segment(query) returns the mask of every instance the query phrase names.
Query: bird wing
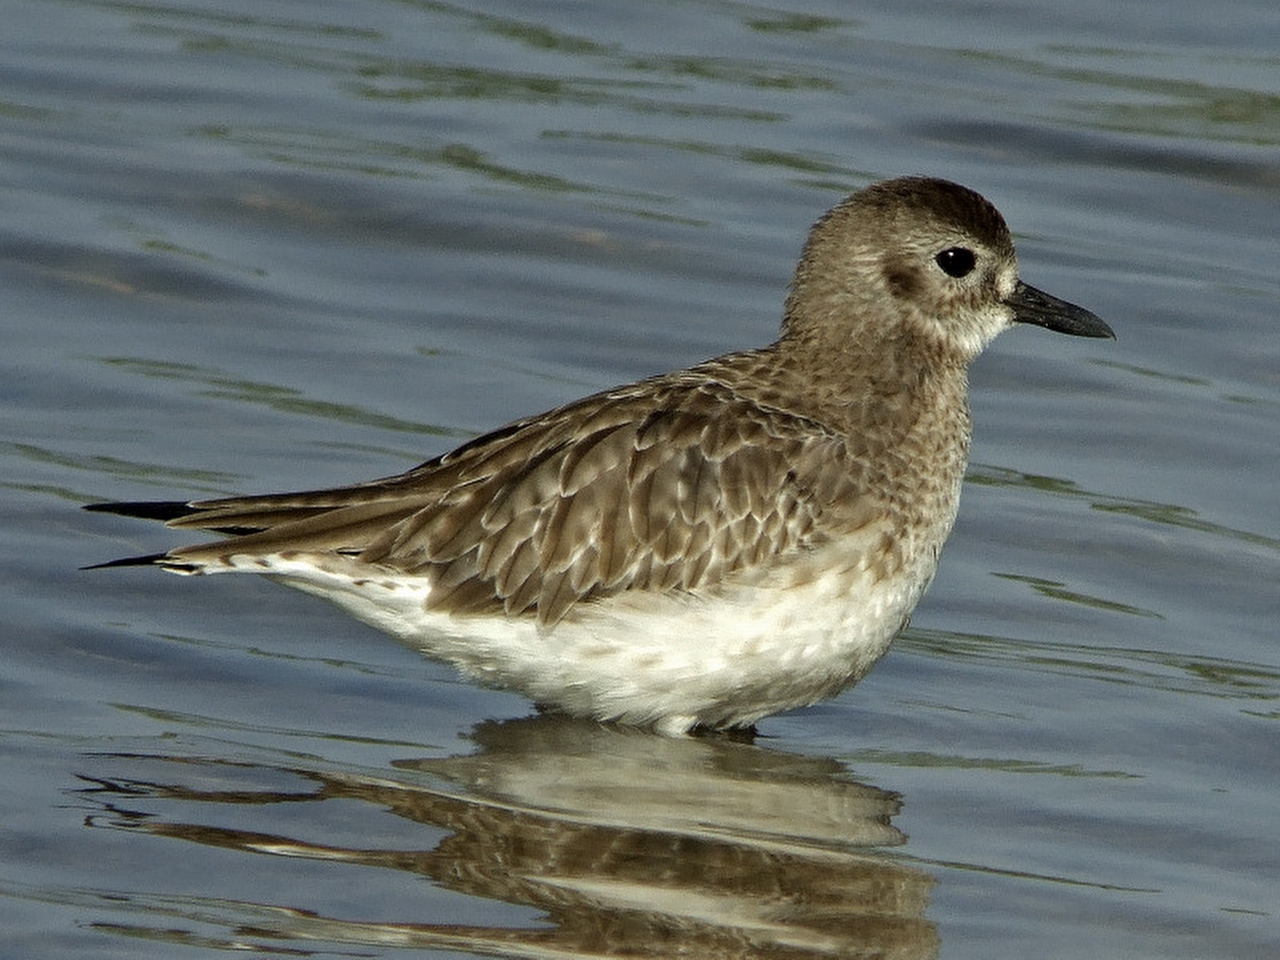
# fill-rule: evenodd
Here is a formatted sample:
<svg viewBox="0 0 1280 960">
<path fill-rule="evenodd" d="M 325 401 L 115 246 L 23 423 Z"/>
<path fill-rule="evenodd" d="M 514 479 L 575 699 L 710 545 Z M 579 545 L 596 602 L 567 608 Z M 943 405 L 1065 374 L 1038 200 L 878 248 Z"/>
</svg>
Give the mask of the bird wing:
<svg viewBox="0 0 1280 960">
<path fill-rule="evenodd" d="M 169 524 L 240 533 L 229 540 L 171 551 L 163 562 L 190 569 L 232 555 L 336 551 L 386 569 L 425 576 L 431 581 L 431 609 L 457 613 L 504 612 L 554 624 L 576 604 L 630 590 L 693 591 L 714 586 L 729 575 L 819 543 L 831 529 L 856 525 L 864 461 L 850 454 L 845 438 L 812 420 L 763 405 L 705 377 L 672 376 L 592 397 L 488 434 L 398 477 L 331 491 L 192 503 L 184 515 L 168 517 Z"/>
</svg>

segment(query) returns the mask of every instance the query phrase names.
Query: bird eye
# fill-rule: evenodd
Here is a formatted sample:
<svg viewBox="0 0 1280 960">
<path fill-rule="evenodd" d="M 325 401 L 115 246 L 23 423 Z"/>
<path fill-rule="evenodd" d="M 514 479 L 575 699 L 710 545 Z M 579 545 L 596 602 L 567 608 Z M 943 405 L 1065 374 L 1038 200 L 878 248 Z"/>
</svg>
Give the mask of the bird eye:
<svg viewBox="0 0 1280 960">
<path fill-rule="evenodd" d="M 948 275 L 954 278 L 961 278 L 969 274 L 974 268 L 976 261 L 975 253 L 967 248 L 953 247 L 940 252 L 935 258 L 935 262 Z"/>
</svg>

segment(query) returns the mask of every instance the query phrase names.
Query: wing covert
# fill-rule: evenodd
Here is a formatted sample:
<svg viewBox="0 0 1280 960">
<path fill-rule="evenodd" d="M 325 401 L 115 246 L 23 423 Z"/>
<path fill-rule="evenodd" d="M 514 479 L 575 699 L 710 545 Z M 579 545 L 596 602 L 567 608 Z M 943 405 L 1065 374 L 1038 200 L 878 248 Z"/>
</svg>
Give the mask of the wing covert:
<svg viewBox="0 0 1280 960">
<path fill-rule="evenodd" d="M 659 409 L 628 410 L 636 401 L 627 395 L 611 396 L 578 423 L 537 424 L 541 437 L 508 436 L 491 451 L 473 447 L 465 461 L 452 466 L 445 457 L 439 469 L 455 469 L 459 483 L 382 534 L 362 551 L 360 559 L 433 577 L 432 607 L 456 613 L 483 612 L 499 608 L 512 615 L 535 614 L 541 623 L 555 624 L 576 604 L 634 588 L 691 591 L 712 586 L 730 574 L 810 544 L 816 524 L 854 493 L 856 469 L 843 439 L 814 422 L 750 402 L 721 385 L 705 382 L 674 392 Z M 832 460 L 846 464 L 845 482 L 830 481 Z"/>
</svg>

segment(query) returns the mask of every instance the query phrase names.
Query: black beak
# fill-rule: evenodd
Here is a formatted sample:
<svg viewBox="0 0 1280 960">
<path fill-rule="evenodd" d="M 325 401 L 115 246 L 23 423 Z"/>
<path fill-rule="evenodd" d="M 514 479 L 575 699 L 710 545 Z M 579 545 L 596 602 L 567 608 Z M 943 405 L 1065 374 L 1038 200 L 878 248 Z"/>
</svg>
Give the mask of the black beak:
<svg viewBox="0 0 1280 960">
<path fill-rule="evenodd" d="M 1108 324 L 1088 310 L 1052 296 L 1019 280 L 1007 303 L 1015 312 L 1014 321 L 1038 325 L 1067 335 L 1115 339 L 1115 334 Z"/>
</svg>

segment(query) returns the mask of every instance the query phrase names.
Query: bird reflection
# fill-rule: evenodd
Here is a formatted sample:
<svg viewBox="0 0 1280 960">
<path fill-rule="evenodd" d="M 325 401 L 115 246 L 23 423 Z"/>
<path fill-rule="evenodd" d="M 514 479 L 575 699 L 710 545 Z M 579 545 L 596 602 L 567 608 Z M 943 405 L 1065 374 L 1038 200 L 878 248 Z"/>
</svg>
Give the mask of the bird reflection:
<svg viewBox="0 0 1280 960">
<path fill-rule="evenodd" d="M 542 910 L 549 923 L 519 928 L 411 920 L 395 923 L 326 917 L 296 905 L 126 894 L 134 910 L 167 918 L 146 936 L 163 936 L 174 914 L 223 924 L 238 947 L 250 933 L 274 945 L 327 942 L 460 950 L 509 957 L 640 957 L 675 953 L 703 958 L 930 957 L 937 953 L 936 929 L 923 915 L 932 878 L 879 852 L 906 839 L 890 822 L 900 805 L 895 795 L 853 781 L 837 761 L 784 753 L 724 737 L 674 739 L 549 715 L 524 720 L 481 724 L 470 734 L 476 751 L 452 757 L 399 761 L 386 775 L 192 758 L 114 754 L 94 759 L 112 769 L 102 775 L 84 775 L 89 826 L 124 829 L 238 851 L 389 868 L 427 877 L 448 890 Z M 296 836 L 194 822 L 195 812 L 223 803 L 242 809 L 271 804 L 309 805 L 334 800 L 357 801 L 432 829 L 423 849 L 368 849 L 318 842 L 302 808 Z M 192 809 L 191 821 L 171 813 Z M 189 809 L 171 801 L 196 801 Z"/>
</svg>

